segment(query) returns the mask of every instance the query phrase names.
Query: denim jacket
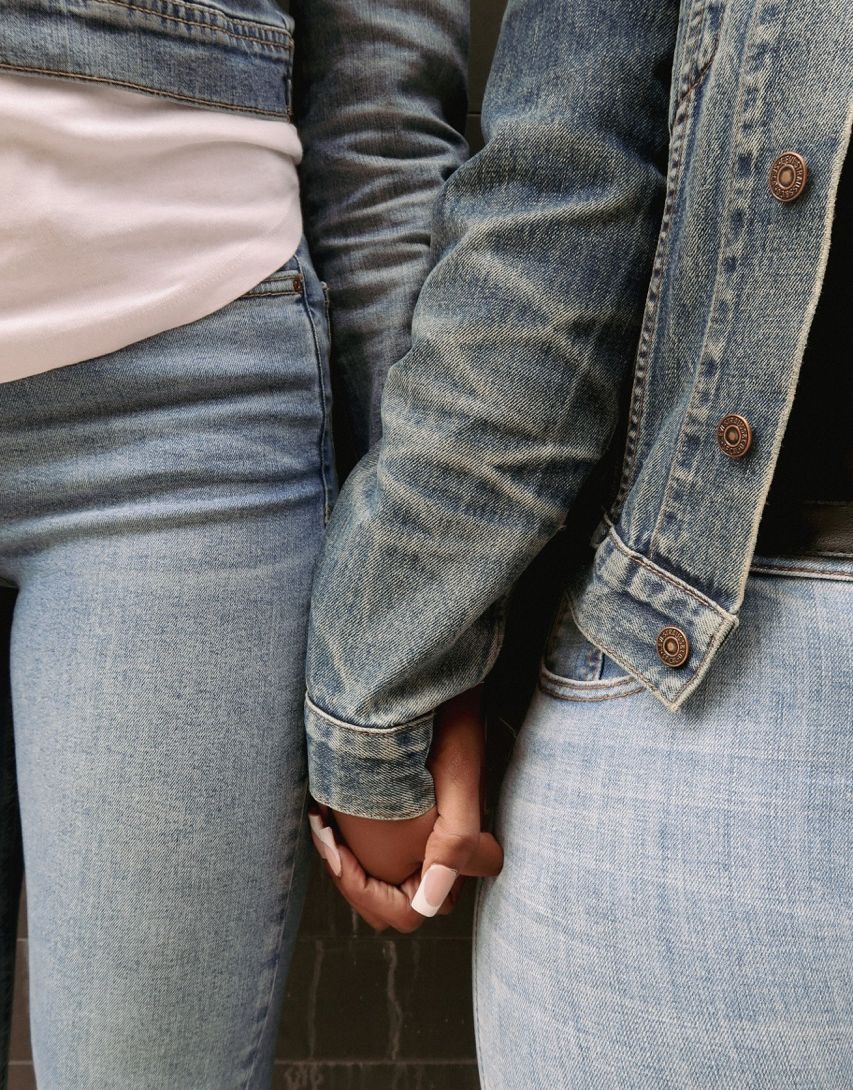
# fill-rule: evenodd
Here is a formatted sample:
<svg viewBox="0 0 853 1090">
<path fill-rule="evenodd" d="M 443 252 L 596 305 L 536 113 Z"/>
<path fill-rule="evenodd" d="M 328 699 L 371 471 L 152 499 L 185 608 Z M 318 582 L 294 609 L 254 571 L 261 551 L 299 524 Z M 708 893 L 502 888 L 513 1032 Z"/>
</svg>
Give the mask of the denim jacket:
<svg viewBox="0 0 853 1090">
<path fill-rule="evenodd" d="M 581 632 L 674 712 L 700 688 L 723 642 L 737 625 L 762 510 L 777 458 L 826 264 L 836 192 L 849 137 L 853 99 L 853 5 L 843 0 L 510 0 L 483 106 L 484 148 L 451 174 L 436 204 L 432 225 L 432 267 L 417 301 L 409 350 L 389 369 L 381 400 L 382 436 L 348 479 L 335 508 L 315 584 L 310 629 L 306 710 L 312 793 L 343 812 L 400 819 L 426 811 L 434 797 L 425 764 L 437 705 L 485 678 L 501 645 L 506 593 L 548 540 L 571 523 L 580 490 L 615 442 L 623 444 L 621 478 L 594 538 L 594 558 L 563 573 L 564 598 Z M 619 396 L 626 379 L 634 385 L 629 398 Z"/>
</svg>

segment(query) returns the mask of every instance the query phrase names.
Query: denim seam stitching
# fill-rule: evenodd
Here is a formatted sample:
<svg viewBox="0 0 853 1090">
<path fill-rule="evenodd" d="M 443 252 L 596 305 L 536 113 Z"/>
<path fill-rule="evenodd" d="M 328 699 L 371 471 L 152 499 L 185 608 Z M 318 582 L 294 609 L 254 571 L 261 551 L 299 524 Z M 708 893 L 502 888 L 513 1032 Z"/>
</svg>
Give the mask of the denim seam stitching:
<svg viewBox="0 0 853 1090">
<path fill-rule="evenodd" d="M 281 111 L 245 106 L 220 100 L 199 97 L 140 84 L 116 78 L 107 78 L 86 73 L 68 71 L 63 69 L 38 67 L 33 65 L 17 65 L 0 61 L 0 69 L 22 72 L 33 72 L 45 75 L 65 77 L 124 87 L 168 98 L 205 105 L 225 107 L 237 111 L 277 118 L 281 116 Z"/>
<path fill-rule="evenodd" d="M 696 50 L 701 36 L 700 31 L 707 8 L 707 0 L 700 0 L 695 5 L 684 35 L 678 73 L 676 75 L 676 100 L 671 111 L 673 123 L 682 102 L 690 90 L 689 79 L 689 68 L 696 55 Z M 686 90 L 681 89 L 684 84 L 689 84 Z"/>
<path fill-rule="evenodd" d="M 95 0 L 96 3 L 106 4 L 125 9 L 130 9 L 155 18 L 160 18 L 195 28 L 203 28 L 213 30 L 238 41 L 249 41 L 269 47 L 281 46 L 284 50 L 284 55 L 289 54 L 289 41 L 275 41 L 275 35 L 281 35 L 290 40 L 290 34 L 283 28 L 277 28 L 247 20 L 239 20 L 246 25 L 260 28 L 267 27 L 271 37 L 263 38 L 243 33 L 208 18 L 189 19 L 122 0 Z M 197 5 L 184 5 L 194 7 L 201 12 L 205 10 Z"/>
<path fill-rule="evenodd" d="M 329 424 L 327 403 L 328 397 L 323 369 L 323 360 L 315 323 L 308 295 L 307 281 L 302 263 L 297 255 L 295 259 L 299 273 L 302 277 L 303 290 L 302 294 L 303 304 L 310 326 L 314 345 L 321 415 L 317 446 L 320 465 L 320 473 L 323 491 L 323 521 L 324 529 L 328 524 L 331 513 L 331 492 L 330 479 L 331 467 L 327 464 L 326 451 Z"/>
<path fill-rule="evenodd" d="M 719 634 L 722 630 L 721 626 L 709 643 L 698 664 L 694 667 L 692 676 L 673 699 L 668 698 L 658 684 L 645 673 L 634 665 L 630 665 L 618 652 L 602 639 L 598 639 L 597 643 L 620 665 L 639 679 L 643 685 L 661 699 L 666 706 L 675 711 L 679 705 L 696 687 L 701 681 L 704 664 L 716 650 L 722 639 Z M 578 620 L 575 599 L 570 595 L 572 606 L 572 615 L 577 626 L 584 636 L 592 642 L 596 642 Z"/>
<path fill-rule="evenodd" d="M 679 83 L 689 80 L 689 73 L 685 70 L 694 59 L 698 62 L 703 37 L 702 32 L 708 7 L 708 0 L 703 0 L 694 13 L 696 26 L 688 28 L 688 34 L 685 40 L 684 51 L 682 58 L 682 72 L 679 79 Z M 697 70 L 693 78 L 678 95 L 672 112 L 674 120 L 682 104 L 693 92 L 704 79 L 718 51 L 720 38 L 719 32 L 715 37 L 709 57 Z M 725 12 L 725 4 L 721 4 L 721 8 Z M 689 44 L 690 59 L 687 58 Z"/>
<path fill-rule="evenodd" d="M 844 581 L 853 578 L 853 568 L 849 571 L 843 569 L 838 570 L 814 567 L 815 568 L 806 568 L 783 564 L 773 565 L 751 564 L 750 572 L 775 575 L 788 573 L 802 575 L 826 576 Z M 849 554 L 842 558 L 848 559 Z"/>
<path fill-rule="evenodd" d="M 646 569 L 651 573 L 692 597 L 701 604 L 713 610 L 723 619 L 732 619 L 734 615 L 730 613 L 717 603 L 705 596 L 685 582 L 667 572 L 641 554 L 630 549 L 619 538 L 614 529 L 610 530 L 609 535 L 615 547 L 627 557 Z"/>
<path fill-rule="evenodd" d="M 671 231 L 684 163 L 683 154 L 692 97 L 686 95 L 682 105 L 676 112 L 670 143 L 671 148 L 665 201 L 658 234 L 657 250 L 649 283 L 645 308 L 634 365 L 634 381 L 629 407 L 629 418 L 619 487 L 612 508 L 614 519 L 619 513 L 633 481 L 646 402 L 648 365 L 660 315 L 660 290 L 671 244 Z"/>
<path fill-rule="evenodd" d="M 276 959 L 264 1008 L 264 1014 L 251 1053 L 251 1064 L 242 1090 L 248 1090 L 257 1067 L 260 1044 L 265 1029 L 268 1024 L 272 1000 L 281 965 L 283 935 L 286 928 L 300 848 L 304 835 L 306 803 L 308 795 L 307 781 L 304 787 L 300 813 L 301 817 L 298 827 L 296 844 L 294 845 L 293 860 L 290 873 L 290 879 L 282 908 L 282 914 L 278 930 Z"/>
<path fill-rule="evenodd" d="M 619 488 L 611 509 L 613 517 L 617 517 L 633 483 L 646 404 L 647 383 L 647 369 L 660 315 L 660 288 L 671 245 L 671 229 L 684 163 L 683 155 L 693 92 L 704 79 L 716 55 L 716 44 L 710 57 L 677 101 L 670 133 L 671 161 L 667 181 L 667 193 L 659 230 L 658 247 L 649 284 L 646 311 L 641 328 L 634 370 L 634 387 L 629 408 L 629 425 L 626 437 Z"/>
<path fill-rule="evenodd" d="M 641 680 L 644 685 L 664 702 L 666 706 L 674 710 L 687 698 L 702 681 L 704 667 L 728 634 L 738 623 L 737 617 L 727 612 L 681 581 L 658 568 L 639 554 L 634 553 L 620 542 L 612 529 L 610 535 L 615 546 L 633 561 L 647 568 L 652 572 L 718 613 L 721 621 L 730 621 L 728 628 L 720 623 L 699 661 L 692 669 L 692 674 L 673 699 L 668 698 L 656 682 L 634 664 L 629 664 L 626 659 L 603 639 L 593 639 L 579 620 L 575 595 L 571 590 L 567 590 L 573 620 L 583 636 L 600 647 L 630 674 Z M 626 588 L 620 592 L 635 597 Z"/>
<path fill-rule="evenodd" d="M 728 166 L 727 177 L 734 180 L 727 185 L 722 221 L 726 225 L 718 251 L 711 298 L 689 396 L 680 424 L 674 452 L 668 468 L 667 477 L 656 520 L 649 541 L 650 555 L 659 555 L 663 521 L 669 512 L 678 510 L 684 504 L 679 502 L 676 479 L 690 431 L 690 423 L 694 417 L 698 423 L 709 414 L 701 404 L 701 394 L 710 392 L 702 370 L 710 338 L 720 344 L 712 358 L 716 365 L 724 355 L 727 337 L 723 340 L 714 333 L 721 306 L 732 294 L 736 294 L 736 287 L 726 283 L 722 270 L 724 262 L 731 254 L 743 252 L 743 242 L 738 243 L 732 236 L 731 219 L 732 209 L 748 204 L 748 199 L 755 186 L 755 170 L 749 177 L 749 186 L 739 184 L 734 165 L 744 145 L 750 146 L 749 141 L 744 139 L 744 129 L 750 114 L 745 102 L 750 88 L 766 87 L 768 63 L 760 75 L 740 75 L 737 105 L 734 115 L 736 121 Z M 732 320 L 730 316 L 723 328 L 730 335 Z M 738 260 L 737 267 L 739 278 L 742 265 Z"/>
<path fill-rule="evenodd" d="M 277 297 L 297 297 L 302 295 L 302 292 L 294 289 L 284 290 L 277 291 L 277 290 L 272 291 L 255 288 L 243 294 L 243 298 L 247 298 L 258 297 L 262 298 Z"/>
<path fill-rule="evenodd" d="M 616 692 L 585 696 L 569 692 L 562 692 L 556 687 L 552 687 L 540 678 L 539 688 L 552 698 L 567 702 L 588 703 L 604 702 L 619 699 L 649 690 L 642 682 L 636 681 L 633 686 L 626 687 Z"/>
<path fill-rule="evenodd" d="M 311 710 L 331 724 L 352 731 L 372 735 L 389 735 L 431 723 L 435 713 L 430 712 L 401 724 L 390 727 L 371 727 L 363 725 L 350 723 L 337 718 L 317 705 L 306 692 L 305 700 Z"/>
<path fill-rule="evenodd" d="M 577 687 L 580 691 L 598 689 L 611 688 L 627 685 L 636 679 L 622 677 L 603 679 L 588 680 L 565 677 L 556 673 L 543 664 L 540 668 L 540 676 L 553 685 L 567 687 Z M 595 648 L 600 656 L 600 649 Z"/>
</svg>

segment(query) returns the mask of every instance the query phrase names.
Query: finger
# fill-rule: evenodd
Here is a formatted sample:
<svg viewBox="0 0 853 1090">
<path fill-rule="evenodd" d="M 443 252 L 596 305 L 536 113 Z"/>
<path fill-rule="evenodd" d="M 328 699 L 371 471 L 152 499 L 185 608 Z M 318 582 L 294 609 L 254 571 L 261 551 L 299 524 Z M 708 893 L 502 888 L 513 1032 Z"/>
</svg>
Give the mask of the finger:
<svg viewBox="0 0 853 1090">
<path fill-rule="evenodd" d="M 465 847 L 460 847 L 459 839 L 439 829 L 440 817 L 436 824 L 436 830 L 428 842 L 421 881 L 412 902 L 412 909 L 427 917 L 438 914 L 461 874 L 483 877 L 497 875 L 503 867 L 503 850 L 493 836 L 487 833 L 478 833 L 476 849 L 468 856 L 467 863 L 460 862 L 454 867 L 443 861 L 450 859 L 460 860 Z"/>
<path fill-rule="evenodd" d="M 460 875 L 454 883 L 446 899 L 438 910 L 436 914 L 441 916 L 448 915 L 453 912 L 461 896 L 462 887 L 465 879 Z"/>
<path fill-rule="evenodd" d="M 485 832 L 480 832 L 477 846 L 467 862 L 461 869 L 461 873 L 475 877 L 493 877 L 500 873 L 503 865 L 503 851 L 500 845 L 492 834 Z"/>
<path fill-rule="evenodd" d="M 424 918 L 412 909 L 409 898 L 400 887 L 388 884 L 367 874 L 351 851 L 344 844 L 339 844 L 338 849 L 342 865 L 341 876 L 332 875 L 333 882 L 359 914 L 377 917 L 390 926 L 403 933 L 410 933 L 422 925 Z"/>
<path fill-rule="evenodd" d="M 450 893 L 436 914 L 439 915 L 447 915 L 452 912 L 458 900 L 460 890 L 463 880 L 460 876 L 455 883 Z M 400 887 L 411 903 L 415 896 L 420 882 L 420 871 L 418 871 L 403 882 Z"/>
<path fill-rule="evenodd" d="M 471 861 L 480 850 L 481 818 L 480 788 L 484 751 L 484 737 L 480 708 L 480 692 L 476 689 L 462 694 L 442 707 L 430 759 L 430 768 L 433 778 L 438 816 L 426 844 L 421 882 L 412 902 L 413 909 L 425 916 L 434 915 L 441 909 L 460 873 L 469 871 Z M 484 868 L 491 872 L 495 865 L 492 847 L 486 840 L 475 871 Z"/>
<path fill-rule="evenodd" d="M 464 880 L 460 875 L 455 881 L 447 897 L 435 915 L 449 915 L 454 909 L 460 897 Z M 405 881 L 401 887 L 410 900 L 414 899 L 420 884 L 420 871 Z"/>
<path fill-rule="evenodd" d="M 434 781 L 437 810 L 455 831 L 475 833 L 480 831 L 480 786 L 484 755 L 484 732 L 480 710 L 479 690 L 475 689 L 461 694 L 441 708 L 429 762 Z"/>
<path fill-rule="evenodd" d="M 309 814 L 309 821 L 311 829 L 311 836 L 314 847 L 321 859 L 327 872 L 333 880 L 339 875 L 342 868 L 336 842 L 334 845 L 336 858 L 334 868 L 329 857 L 329 836 L 323 834 L 323 825 L 318 812 L 311 810 Z M 388 923 L 367 910 L 358 913 L 372 929 L 379 933 L 387 929 Z M 355 911 L 359 911 L 357 906 L 350 901 L 345 890 L 338 890 Z M 334 844 L 334 835 L 331 840 Z"/>
<path fill-rule="evenodd" d="M 337 882 L 338 877 L 335 872 L 330 866 L 325 851 L 325 845 L 312 833 L 312 840 L 323 862 L 324 869 L 331 879 L 337 885 L 338 891 L 351 907 L 375 932 L 380 933 L 387 929 L 389 925 L 387 921 L 365 908 L 358 898 L 353 898 L 348 888 Z"/>
<path fill-rule="evenodd" d="M 320 855 L 328 864 L 335 876 L 340 876 L 341 870 L 341 862 L 337 843 L 332 829 L 323 823 L 322 817 L 318 813 L 309 812 L 308 818 L 313 842 Z"/>
<path fill-rule="evenodd" d="M 442 714 L 431 770 L 433 778 L 438 816 L 425 848 L 425 868 L 435 861 L 458 871 L 462 870 L 478 848 L 481 826 L 480 783 L 483 760 L 483 730 L 479 712 L 479 702 L 466 693 L 464 702 L 459 698 L 447 705 Z"/>
</svg>

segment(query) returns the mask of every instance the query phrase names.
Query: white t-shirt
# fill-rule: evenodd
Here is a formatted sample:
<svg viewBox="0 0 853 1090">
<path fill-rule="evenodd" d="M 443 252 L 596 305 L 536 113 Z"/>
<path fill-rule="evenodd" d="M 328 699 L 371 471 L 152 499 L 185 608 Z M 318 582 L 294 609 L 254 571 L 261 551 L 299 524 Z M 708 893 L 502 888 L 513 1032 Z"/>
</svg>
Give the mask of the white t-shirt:
<svg viewBox="0 0 853 1090">
<path fill-rule="evenodd" d="M 3 74 L 0 81 L 0 383 L 107 353 L 167 329 L 199 319 L 238 297 L 287 261 L 297 249 L 302 229 L 296 167 L 302 152 L 295 126 L 287 122 L 183 105 L 151 94 L 62 78 Z"/>
</svg>

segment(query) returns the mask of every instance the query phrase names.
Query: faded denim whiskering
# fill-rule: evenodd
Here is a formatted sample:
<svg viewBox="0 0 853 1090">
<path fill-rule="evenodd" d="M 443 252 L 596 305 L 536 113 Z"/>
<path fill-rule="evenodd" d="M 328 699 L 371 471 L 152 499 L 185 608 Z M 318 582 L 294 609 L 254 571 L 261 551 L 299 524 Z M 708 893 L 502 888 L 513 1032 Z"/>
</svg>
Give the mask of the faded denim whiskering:
<svg viewBox="0 0 853 1090">
<path fill-rule="evenodd" d="M 305 154 L 300 168 L 305 229 L 318 270 L 329 285 L 339 464 L 346 468 L 379 437 L 380 399 L 387 371 L 409 348 L 412 311 L 432 261 L 430 226 L 434 202 L 442 184 L 465 158 L 466 73 L 468 40 L 468 0 L 373 0 L 368 4 L 353 4 L 351 0 L 293 0 L 290 8 L 296 20 L 295 116 Z"/>
<path fill-rule="evenodd" d="M 27 879 L 32 1050 L 38 1084 L 46 1090 L 267 1090 L 284 984 L 301 908 L 310 849 L 304 818 L 308 772 L 301 715 L 309 589 L 335 484 L 329 435 L 328 342 L 322 289 L 303 243 L 293 258 L 242 297 L 204 318 L 94 359 L 0 385 L 0 594 L 9 660 L 0 673 L 0 815 L 1 1016 L 7 1017 L 21 876 L 17 859 L 19 805 Z M 5 1085 L 5 1053 L 0 1059 L 0 1084 Z"/>
<path fill-rule="evenodd" d="M 774 469 L 826 263 L 835 198 L 853 115 L 853 6 L 843 0 L 618 0 L 604 5 L 590 0 L 510 0 L 483 106 L 484 148 L 449 177 L 433 216 L 433 268 L 416 303 L 410 351 L 389 370 L 382 398 L 382 438 L 349 478 L 336 505 L 313 593 L 308 654 L 306 718 L 312 791 L 323 801 L 366 817 L 405 817 L 425 811 L 434 800 L 425 764 L 436 706 L 485 677 L 501 645 L 503 602 L 519 574 L 572 517 L 579 491 L 617 442 L 624 449 L 621 479 L 605 496 L 593 563 L 565 579 L 576 622 L 587 638 L 672 710 L 700 691 L 738 620 L 762 510 Z M 811 172 L 803 195 L 789 204 L 773 198 L 768 184 L 773 162 L 787 149 L 803 154 Z M 755 438 L 746 458 L 729 459 L 717 445 L 717 424 L 729 412 L 747 416 Z M 656 650 L 658 633 L 669 625 L 684 630 L 690 654 L 680 669 L 663 663 Z M 390 746 L 409 771 L 387 775 Z M 633 370 L 635 389 L 624 412 L 619 396 Z M 627 417 L 627 442 L 615 437 Z"/>
<path fill-rule="evenodd" d="M 693 699 L 674 716 L 635 679 L 579 634 L 565 602 L 544 657 L 540 687 L 522 727 L 501 792 L 496 832 L 506 852 L 503 872 L 480 887 L 475 936 L 475 1005 L 482 1090 L 840 1090 L 853 1085 L 853 687 L 853 563 L 826 559 L 812 563 L 762 560 L 748 579 L 741 622 Z"/>
</svg>

